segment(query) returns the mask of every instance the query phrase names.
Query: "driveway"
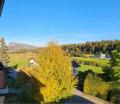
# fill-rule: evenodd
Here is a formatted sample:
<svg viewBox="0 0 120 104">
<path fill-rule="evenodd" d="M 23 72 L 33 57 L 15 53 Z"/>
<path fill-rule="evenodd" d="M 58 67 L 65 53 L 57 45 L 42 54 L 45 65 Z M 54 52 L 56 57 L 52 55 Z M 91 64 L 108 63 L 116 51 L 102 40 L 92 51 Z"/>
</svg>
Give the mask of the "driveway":
<svg viewBox="0 0 120 104">
<path fill-rule="evenodd" d="M 73 96 L 67 99 L 63 100 L 63 103 L 66 104 L 94 104 L 94 103 L 82 97 L 82 93 L 76 89 L 74 89 L 73 94 Z"/>
<path fill-rule="evenodd" d="M 86 99 L 85 99 L 82 97 L 74 95 L 74 96 L 62 102 L 65 104 L 94 104 L 94 103 Z"/>
<path fill-rule="evenodd" d="M 99 98 L 88 95 L 87 95 L 76 89 L 74 89 L 73 94 L 73 96 L 67 99 L 63 100 L 63 103 L 66 104 L 110 104 L 110 103 Z"/>
</svg>

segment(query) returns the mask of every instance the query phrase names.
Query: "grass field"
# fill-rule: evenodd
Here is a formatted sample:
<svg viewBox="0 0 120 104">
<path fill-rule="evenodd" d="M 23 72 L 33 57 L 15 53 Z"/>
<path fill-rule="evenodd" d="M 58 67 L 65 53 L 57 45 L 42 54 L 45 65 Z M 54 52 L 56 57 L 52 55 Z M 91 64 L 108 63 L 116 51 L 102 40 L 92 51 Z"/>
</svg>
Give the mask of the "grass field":
<svg viewBox="0 0 120 104">
<path fill-rule="evenodd" d="M 103 73 L 103 71 L 101 67 L 97 67 L 88 65 L 81 65 L 81 66 L 78 70 L 78 71 L 83 72 L 90 70 L 94 72 L 95 73 Z"/>
<path fill-rule="evenodd" d="M 20 68 L 23 68 L 27 66 L 29 62 L 28 60 L 29 60 L 32 55 L 30 54 L 32 53 L 28 53 L 24 54 L 10 54 L 10 60 L 11 60 L 9 65 L 12 66 L 13 66 L 17 65 L 19 69 Z M 89 70 L 91 70 L 96 73 L 102 73 L 103 72 L 101 67 L 98 67 L 90 65 L 82 65 L 81 63 L 81 68 L 80 66 L 79 71 L 83 72 Z M 100 59 L 92 58 L 88 58 L 76 57 L 78 58 L 74 57 L 74 59 L 76 59 L 84 61 L 90 61 L 99 63 L 103 65 L 106 65 L 109 61 L 110 60 Z"/>
<path fill-rule="evenodd" d="M 104 66 L 105 64 L 106 66 L 109 62 L 109 60 L 108 59 L 104 59 L 92 58 L 88 58 L 78 57 L 74 57 L 74 59 L 81 60 L 82 61 L 86 61 L 95 62 Z"/>
<path fill-rule="evenodd" d="M 79 57 L 75 57 L 72 59 L 76 59 L 78 62 L 81 61 L 81 65 L 80 63 L 81 67 L 77 70 L 79 71 L 82 72 L 88 71 L 86 70 L 90 70 L 96 73 L 103 73 L 103 71 L 102 67 L 106 65 L 108 65 L 109 61 L 108 59 L 102 59 L 94 58 L 86 57 L 88 58 Z M 90 62 L 89 65 L 84 64 L 86 62 Z M 97 67 L 95 63 L 99 64 L 98 65 Z M 84 63 L 82 63 L 83 61 Z M 93 65 L 93 63 L 94 63 L 94 64 Z"/>
<path fill-rule="evenodd" d="M 9 65 L 12 66 L 16 66 L 17 64 L 18 68 L 26 67 L 28 65 L 29 61 L 28 60 L 30 59 L 31 55 L 30 53 L 25 53 L 27 54 L 10 54 L 10 61 Z"/>
</svg>

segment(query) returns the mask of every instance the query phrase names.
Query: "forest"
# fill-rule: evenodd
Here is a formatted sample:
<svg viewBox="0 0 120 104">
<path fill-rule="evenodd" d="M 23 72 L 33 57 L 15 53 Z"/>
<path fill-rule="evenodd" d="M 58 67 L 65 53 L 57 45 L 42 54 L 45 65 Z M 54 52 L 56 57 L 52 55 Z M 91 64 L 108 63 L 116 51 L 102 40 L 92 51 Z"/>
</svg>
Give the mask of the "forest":
<svg viewBox="0 0 120 104">
<path fill-rule="evenodd" d="M 77 44 L 72 44 L 64 45 L 62 46 L 63 50 L 65 50 L 68 55 L 70 56 L 74 56 L 78 57 L 82 55 L 83 54 L 98 54 L 102 53 L 111 55 L 111 52 L 116 49 L 117 49 L 119 44 L 120 44 L 120 40 L 104 40 L 100 41 L 89 42 Z"/>
</svg>

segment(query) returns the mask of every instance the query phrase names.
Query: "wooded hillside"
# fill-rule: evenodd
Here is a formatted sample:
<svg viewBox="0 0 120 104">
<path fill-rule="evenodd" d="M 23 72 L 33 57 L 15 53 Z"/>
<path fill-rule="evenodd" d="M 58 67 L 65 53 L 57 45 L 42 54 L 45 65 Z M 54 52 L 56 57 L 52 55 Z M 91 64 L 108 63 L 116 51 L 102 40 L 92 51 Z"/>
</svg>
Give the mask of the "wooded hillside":
<svg viewBox="0 0 120 104">
<path fill-rule="evenodd" d="M 101 52 L 105 54 L 108 53 L 106 54 L 111 54 L 111 51 L 117 49 L 117 47 L 120 43 L 120 40 L 108 40 L 104 41 L 105 40 L 102 41 L 88 42 L 80 44 L 75 44 L 63 45 L 63 48 L 67 53 L 68 54 L 71 56 L 79 56 L 83 53 L 90 54 L 94 54 L 101 53 Z"/>
</svg>

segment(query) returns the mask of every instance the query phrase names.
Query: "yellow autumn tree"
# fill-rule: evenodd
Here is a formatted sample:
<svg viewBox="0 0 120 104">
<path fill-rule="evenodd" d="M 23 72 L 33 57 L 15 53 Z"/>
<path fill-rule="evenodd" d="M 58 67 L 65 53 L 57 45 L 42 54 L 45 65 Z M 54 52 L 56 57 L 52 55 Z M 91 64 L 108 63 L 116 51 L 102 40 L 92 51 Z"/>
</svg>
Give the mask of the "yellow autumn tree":
<svg viewBox="0 0 120 104">
<path fill-rule="evenodd" d="M 65 98 L 72 95 L 72 92 L 75 86 L 77 81 L 72 74 L 72 67 L 70 58 L 67 56 L 65 54 L 61 47 L 57 44 L 53 42 L 50 42 L 47 47 L 40 51 L 37 56 L 37 60 L 38 64 L 40 65 L 35 68 L 35 67 L 32 69 L 28 69 L 27 72 L 30 76 L 36 80 L 36 91 L 37 89 L 36 95 L 35 97 L 37 101 L 42 102 L 48 103 L 52 102 L 56 102 L 63 98 Z"/>
</svg>

